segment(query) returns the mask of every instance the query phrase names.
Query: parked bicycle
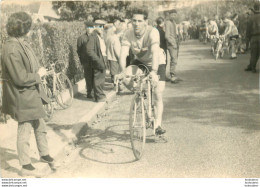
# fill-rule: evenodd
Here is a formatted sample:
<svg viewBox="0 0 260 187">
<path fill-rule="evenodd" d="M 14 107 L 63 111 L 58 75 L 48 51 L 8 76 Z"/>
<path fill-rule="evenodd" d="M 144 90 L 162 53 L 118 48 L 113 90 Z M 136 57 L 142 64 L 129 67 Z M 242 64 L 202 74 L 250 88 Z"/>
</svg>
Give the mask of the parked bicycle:
<svg viewBox="0 0 260 187">
<path fill-rule="evenodd" d="M 42 78 L 42 86 L 44 90 L 44 91 L 50 100 L 50 102 L 49 103 L 44 105 L 44 108 L 46 112 L 46 116 L 45 121 L 49 121 L 52 118 L 54 110 L 54 102 L 55 102 L 64 109 L 70 107 L 73 101 L 73 88 L 71 83 L 68 77 L 62 71 L 57 73 L 55 68 L 55 64 L 51 64 L 48 71 L 47 70 L 47 75 Z"/>
<path fill-rule="evenodd" d="M 149 71 L 147 67 L 143 65 L 135 66 L 137 65 L 132 65 L 127 67 L 124 78 L 123 82 L 127 82 L 127 88 L 134 92 L 133 98 L 131 102 L 129 116 L 129 127 L 131 144 L 134 156 L 138 161 L 142 156 L 143 154 L 147 136 L 147 129 L 153 129 L 151 134 L 155 139 L 159 138 L 164 141 L 167 141 L 164 135 L 159 136 L 155 135 L 155 109 L 152 95 L 153 91 L 153 87 L 151 83 L 152 81 L 149 75 Z M 119 81 L 116 82 L 119 83 Z"/>
</svg>

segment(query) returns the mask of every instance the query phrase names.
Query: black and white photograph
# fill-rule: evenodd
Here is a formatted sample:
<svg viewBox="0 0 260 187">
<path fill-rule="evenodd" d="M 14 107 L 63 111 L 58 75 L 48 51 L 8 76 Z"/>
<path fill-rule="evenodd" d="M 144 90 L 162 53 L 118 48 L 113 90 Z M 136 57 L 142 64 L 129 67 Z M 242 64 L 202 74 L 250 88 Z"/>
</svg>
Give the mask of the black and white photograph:
<svg viewBox="0 0 260 187">
<path fill-rule="evenodd" d="M 183 0 L 159 1 L 141 0 L 131 1 L 109 0 L 82 1 L 2 0 L 0 4 L 1 33 L 0 42 L 0 157 L 1 161 L 0 174 L 2 186 L 18 185 L 31 187 L 22 179 L 61 179 L 74 178 L 153 179 L 189 179 L 193 178 L 222 179 L 242 179 L 239 186 L 258 187 L 260 175 L 260 85 L 259 66 L 260 44 L 260 0 Z M 214 186 L 214 180 L 206 186 Z M 195 182 L 188 186 L 197 186 Z"/>
</svg>

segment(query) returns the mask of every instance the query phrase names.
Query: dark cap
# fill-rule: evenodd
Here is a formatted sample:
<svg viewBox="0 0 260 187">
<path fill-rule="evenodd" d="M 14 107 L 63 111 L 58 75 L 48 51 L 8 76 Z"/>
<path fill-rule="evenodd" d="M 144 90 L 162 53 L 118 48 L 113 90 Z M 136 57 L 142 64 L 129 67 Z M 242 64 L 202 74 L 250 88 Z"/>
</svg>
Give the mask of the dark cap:
<svg viewBox="0 0 260 187">
<path fill-rule="evenodd" d="M 88 21 L 86 22 L 85 23 L 86 27 L 93 27 L 94 25 L 94 23 L 89 21 Z"/>
</svg>

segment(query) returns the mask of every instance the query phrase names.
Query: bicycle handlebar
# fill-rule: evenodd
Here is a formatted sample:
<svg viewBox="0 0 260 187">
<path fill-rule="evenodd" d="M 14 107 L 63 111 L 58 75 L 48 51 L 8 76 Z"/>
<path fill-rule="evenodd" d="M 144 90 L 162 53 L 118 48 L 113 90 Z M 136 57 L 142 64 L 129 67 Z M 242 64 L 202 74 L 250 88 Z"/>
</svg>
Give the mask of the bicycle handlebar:
<svg viewBox="0 0 260 187">
<path fill-rule="evenodd" d="M 143 74 L 141 75 L 126 75 L 124 74 L 122 78 L 119 78 L 118 75 L 115 75 L 115 82 L 118 81 L 120 81 L 124 79 L 125 78 L 131 78 L 135 80 L 135 81 L 140 80 L 144 81 L 149 79 L 150 81 L 151 79 L 151 78 L 148 74 L 148 76 Z"/>
</svg>

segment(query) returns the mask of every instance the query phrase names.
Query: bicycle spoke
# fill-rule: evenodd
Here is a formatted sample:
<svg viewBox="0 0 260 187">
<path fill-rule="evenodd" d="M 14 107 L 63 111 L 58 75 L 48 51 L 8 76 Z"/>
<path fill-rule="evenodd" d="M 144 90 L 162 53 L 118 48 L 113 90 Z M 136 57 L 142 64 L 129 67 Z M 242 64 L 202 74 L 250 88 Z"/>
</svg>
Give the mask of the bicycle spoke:
<svg viewBox="0 0 260 187">
<path fill-rule="evenodd" d="M 142 155 L 145 143 L 146 134 L 145 131 L 146 127 L 145 126 L 144 111 L 143 98 L 142 100 L 139 96 L 135 96 L 132 101 L 131 107 L 130 110 L 130 115 L 129 126 L 131 143 L 134 155 L 136 159 L 140 159 Z"/>
<path fill-rule="evenodd" d="M 66 75 L 62 73 L 58 73 L 60 74 L 57 74 L 56 88 L 57 88 L 56 100 L 57 102 L 61 107 L 65 109 L 72 105 L 73 97 L 73 89 L 70 81 Z"/>
</svg>

